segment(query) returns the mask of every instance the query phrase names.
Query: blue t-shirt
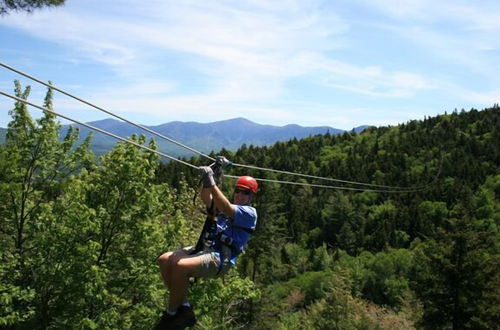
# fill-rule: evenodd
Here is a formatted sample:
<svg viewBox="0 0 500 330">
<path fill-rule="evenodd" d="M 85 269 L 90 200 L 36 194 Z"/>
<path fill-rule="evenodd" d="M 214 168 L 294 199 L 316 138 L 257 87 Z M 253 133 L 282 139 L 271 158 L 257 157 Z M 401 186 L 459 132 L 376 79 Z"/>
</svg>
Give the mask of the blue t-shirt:
<svg viewBox="0 0 500 330">
<path fill-rule="evenodd" d="M 231 246 L 233 247 L 231 256 L 228 260 L 233 264 L 235 264 L 237 256 L 243 249 L 251 235 L 250 231 L 254 231 L 257 221 L 257 212 L 252 206 L 246 205 L 234 205 L 235 208 L 234 213 L 234 219 L 231 219 L 222 214 L 217 217 L 217 234 L 222 234 L 232 239 L 232 242 Z M 214 243 L 214 248 L 217 252 L 221 252 L 222 242 L 217 238 Z"/>
</svg>

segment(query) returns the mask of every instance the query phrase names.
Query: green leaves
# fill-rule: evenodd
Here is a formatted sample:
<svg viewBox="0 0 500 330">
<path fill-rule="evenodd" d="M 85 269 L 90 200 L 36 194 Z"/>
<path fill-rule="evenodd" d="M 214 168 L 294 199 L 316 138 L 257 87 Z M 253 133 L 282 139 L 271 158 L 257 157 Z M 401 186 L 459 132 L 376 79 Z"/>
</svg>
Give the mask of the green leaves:
<svg viewBox="0 0 500 330">
<path fill-rule="evenodd" d="M 50 7 L 63 5 L 65 2 L 65 0 L 32 0 L 28 1 L 24 0 L 11 0 L 7 1 L 2 1 L 0 5 L 0 15 L 4 15 L 9 13 L 11 11 L 22 11 L 31 12 L 36 9 L 44 7 Z"/>
<path fill-rule="evenodd" d="M 178 230 L 186 232 L 187 223 L 180 212 L 174 212 L 174 192 L 166 186 L 153 183 L 159 160 L 155 154 L 143 152 L 134 146 L 119 144 L 96 165 L 89 149 L 90 135 L 81 145 L 77 145 L 79 130 L 70 128 L 63 139 L 59 140 L 60 125 L 51 114 L 46 114 L 36 121 L 32 119 L 24 104 L 16 102 L 5 144 L 0 146 L 0 201 L 1 242 L 0 249 L 0 298 L 2 302 L 0 313 L 0 325 L 17 327 L 23 324 L 30 328 L 72 328 L 79 327 L 100 328 L 150 328 L 162 306 L 163 285 L 159 279 L 156 256 L 180 243 L 175 234 L 163 221 L 167 217 L 176 218 Z M 16 95 L 25 98 L 29 96 L 29 87 L 24 90 L 16 81 Z M 45 101 L 45 107 L 52 108 L 52 94 L 49 88 Z M 146 142 L 144 137 L 132 136 L 134 140 L 142 144 Z M 155 142 L 150 142 L 150 147 L 155 148 Z"/>
<path fill-rule="evenodd" d="M 497 324 L 499 300 L 500 177 L 498 173 L 500 136 L 497 127 L 500 122 L 498 107 L 483 112 L 457 113 L 386 128 L 373 128 L 362 134 L 326 135 L 279 143 L 274 146 L 259 148 L 245 146 L 236 153 L 224 152 L 227 157 L 236 162 L 371 183 L 404 186 L 420 186 L 429 182 L 440 166 L 439 155 L 444 154 L 442 170 L 437 183 L 424 192 L 399 194 L 339 192 L 308 187 L 287 186 L 263 182 L 254 202 L 259 214 L 259 222 L 245 254 L 240 257 L 238 267 L 223 279 L 200 281 L 190 289 L 190 296 L 199 320 L 199 328 L 359 329 L 388 328 L 412 328 L 417 321 L 430 328 L 464 325 L 474 328 L 487 328 Z M 150 329 L 157 319 L 167 297 L 154 259 L 163 252 L 195 243 L 203 222 L 203 216 L 192 202 L 197 175 L 176 163 L 161 164 L 156 154 L 121 143 L 97 161 L 89 150 L 90 135 L 78 146 L 79 130 L 71 127 L 63 138 L 59 137 L 60 125 L 50 113 L 33 120 L 24 104 L 16 102 L 4 145 L 0 149 L 0 327 L 35 328 Z M 15 82 L 15 94 L 26 99 L 31 90 Z M 155 149 L 156 143 L 135 135 L 130 139 Z M 250 171 L 250 175 L 280 180 L 280 175 Z M 53 107 L 50 88 L 44 101 L 47 108 Z M 225 191 L 232 189 L 232 181 L 226 180 L 222 186 Z"/>
<path fill-rule="evenodd" d="M 488 324 L 494 324 L 494 314 L 498 315 L 498 308 L 491 306 L 497 306 L 500 298 L 493 288 L 499 285 L 498 269 L 500 265 L 498 255 L 498 232 L 490 217 L 494 217 L 496 205 L 499 197 L 497 186 L 498 176 L 488 178 L 475 196 L 466 204 L 458 204 L 452 210 L 444 226 L 438 230 L 436 237 L 428 240 L 417 247 L 416 252 L 417 264 L 415 285 L 418 296 L 428 304 L 424 312 L 422 323 L 427 326 L 465 326 L 473 328 L 479 328 L 484 327 Z M 475 219 L 473 215 L 477 215 L 480 219 Z"/>
</svg>

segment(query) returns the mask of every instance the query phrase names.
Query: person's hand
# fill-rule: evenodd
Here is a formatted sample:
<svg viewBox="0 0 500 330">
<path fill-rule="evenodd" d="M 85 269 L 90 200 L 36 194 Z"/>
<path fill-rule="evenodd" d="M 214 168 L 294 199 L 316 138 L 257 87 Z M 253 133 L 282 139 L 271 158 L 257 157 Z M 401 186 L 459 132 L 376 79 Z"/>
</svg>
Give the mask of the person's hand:
<svg viewBox="0 0 500 330">
<path fill-rule="evenodd" d="M 232 164 L 226 157 L 222 156 L 217 156 L 216 159 L 216 164 L 220 165 L 223 168 Z"/>
<path fill-rule="evenodd" d="M 200 166 L 199 169 L 201 173 L 203 182 L 203 188 L 209 188 L 215 186 L 214 174 L 212 168 L 208 166 Z"/>
</svg>

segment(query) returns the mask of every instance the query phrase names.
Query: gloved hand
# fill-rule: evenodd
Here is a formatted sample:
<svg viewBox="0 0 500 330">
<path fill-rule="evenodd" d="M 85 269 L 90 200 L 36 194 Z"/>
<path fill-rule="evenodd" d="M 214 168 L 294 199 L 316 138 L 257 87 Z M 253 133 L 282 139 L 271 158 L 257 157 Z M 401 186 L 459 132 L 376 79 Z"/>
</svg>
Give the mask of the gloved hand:
<svg viewBox="0 0 500 330">
<path fill-rule="evenodd" d="M 216 159 L 216 164 L 220 165 L 223 168 L 227 167 L 225 166 L 230 166 L 232 164 L 226 157 L 222 156 L 217 156 Z"/>
<path fill-rule="evenodd" d="M 215 186 L 214 174 L 212 168 L 208 166 L 201 166 L 199 168 L 202 175 L 203 184 L 203 188 L 209 188 L 213 186 Z"/>
</svg>

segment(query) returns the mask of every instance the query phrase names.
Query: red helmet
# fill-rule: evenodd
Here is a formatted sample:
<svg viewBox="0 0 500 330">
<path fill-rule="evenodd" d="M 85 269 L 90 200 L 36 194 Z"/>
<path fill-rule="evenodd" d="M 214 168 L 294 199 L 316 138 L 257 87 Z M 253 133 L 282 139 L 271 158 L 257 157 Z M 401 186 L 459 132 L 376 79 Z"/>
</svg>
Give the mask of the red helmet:
<svg viewBox="0 0 500 330">
<path fill-rule="evenodd" d="M 258 184 L 256 180 L 253 178 L 249 176 L 243 176 L 239 177 L 235 185 L 235 187 L 237 187 L 249 190 L 253 192 L 253 193 L 257 193 L 258 188 Z"/>
</svg>

